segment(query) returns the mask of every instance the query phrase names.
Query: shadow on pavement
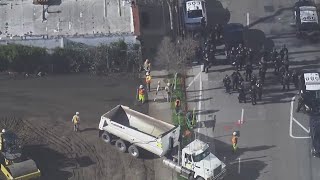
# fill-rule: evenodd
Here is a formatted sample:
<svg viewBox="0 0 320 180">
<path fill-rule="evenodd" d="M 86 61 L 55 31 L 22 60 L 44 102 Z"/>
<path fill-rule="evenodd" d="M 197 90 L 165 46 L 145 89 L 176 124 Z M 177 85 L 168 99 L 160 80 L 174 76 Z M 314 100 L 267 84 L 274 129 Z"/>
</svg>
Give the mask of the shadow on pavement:
<svg viewBox="0 0 320 180">
<path fill-rule="evenodd" d="M 211 97 L 210 98 L 206 98 L 198 99 L 190 100 L 187 102 L 201 102 L 205 101 L 210 100 L 213 98 Z"/>
<path fill-rule="evenodd" d="M 258 24 L 269 20 L 276 17 L 277 16 L 281 15 L 284 11 L 287 11 L 292 9 L 292 7 L 284 7 L 286 8 L 282 8 L 278 10 L 272 15 L 260 18 L 257 20 L 253 22 L 248 26 L 251 27 Z"/>
</svg>

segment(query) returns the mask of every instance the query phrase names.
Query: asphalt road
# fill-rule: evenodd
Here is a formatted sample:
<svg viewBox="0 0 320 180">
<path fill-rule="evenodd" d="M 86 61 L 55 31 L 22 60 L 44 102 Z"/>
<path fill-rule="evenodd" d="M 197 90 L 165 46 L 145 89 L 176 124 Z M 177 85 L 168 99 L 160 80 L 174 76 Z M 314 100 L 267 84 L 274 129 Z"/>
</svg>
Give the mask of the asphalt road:
<svg viewBox="0 0 320 180">
<path fill-rule="evenodd" d="M 293 88 L 287 92 L 283 92 L 277 76 L 273 75 L 272 70 L 268 70 L 266 83 L 262 101 L 253 107 L 250 103 L 244 104 L 239 104 L 237 99 L 238 93 L 226 94 L 221 81 L 226 74 L 232 74 L 233 68 L 229 65 L 219 65 L 210 69 L 208 74 L 201 73 L 201 75 L 197 76 L 200 71 L 199 67 L 195 67 L 188 73 L 192 75 L 186 83 L 191 85 L 188 89 L 189 108 L 196 108 L 199 114 L 198 118 L 199 122 L 198 137 L 212 146 L 212 150 L 221 160 L 226 159 L 228 165 L 228 175 L 226 179 L 256 180 L 254 179 L 275 180 L 291 179 L 296 180 L 315 180 L 320 179 L 320 159 L 312 157 L 310 153 L 309 122 L 310 116 L 293 112 L 291 117 L 291 104 L 294 112 L 296 105 L 296 101 L 291 101 L 298 91 Z M 245 24 L 247 20 L 241 15 L 250 12 L 251 33 L 248 40 L 251 47 L 264 44 L 268 47 L 281 47 L 285 42 L 289 50 L 290 68 L 300 70 L 315 70 L 319 72 L 320 67 L 319 62 L 320 53 L 319 44 L 313 44 L 304 40 L 299 40 L 295 38 L 293 29 L 290 25 L 292 12 L 284 7 L 289 7 L 294 3 L 281 1 L 248 1 L 222 1 L 224 8 L 228 7 L 231 15 L 229 22 L 239 22 Z M 237 154 L 231 154 L 231 135 L 233 131 L 240 131 L 239 150 Z M 244 124 L 240 125 L 236 124 L 242 115 L 242 108 Z M 284 9 L 273 15 L 280 8 Z"/>
</svg>

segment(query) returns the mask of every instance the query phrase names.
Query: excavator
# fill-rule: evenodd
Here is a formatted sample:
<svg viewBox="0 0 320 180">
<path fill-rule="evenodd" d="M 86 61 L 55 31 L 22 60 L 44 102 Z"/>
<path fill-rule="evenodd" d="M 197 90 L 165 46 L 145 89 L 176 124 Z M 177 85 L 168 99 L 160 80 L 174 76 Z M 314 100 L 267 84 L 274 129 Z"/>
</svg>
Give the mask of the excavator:
<svg viewBox="0 0 320 180">
<path fill-rule="evenodd" d="M 22 147 L 18 145 L 18 139 L 16 134 L 10 131 L 6 131 L 4 128 L 0 134 L 0 162 L 1 168 L 0 179 L 13 180 L 31 180 L 40 178 L 41 174 L 39 169 L 38 169 L 36 164 L 32 159 L 24 158 L 22 155 Z"/>
</svg>

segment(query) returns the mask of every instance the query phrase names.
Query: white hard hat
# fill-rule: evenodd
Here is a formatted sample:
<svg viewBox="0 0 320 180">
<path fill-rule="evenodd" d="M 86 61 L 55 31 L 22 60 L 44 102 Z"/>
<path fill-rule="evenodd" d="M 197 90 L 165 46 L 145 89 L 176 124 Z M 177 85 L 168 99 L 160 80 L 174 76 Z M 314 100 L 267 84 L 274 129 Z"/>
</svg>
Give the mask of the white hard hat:
<svg viewBox="0 0 320 180">
<path fill-rule="evenodd" d="M 148 72 L 146 72 L 146 75 L 149 76 L 151 74 Z"/>
<path fill-rule="evenodd" d="M 139 88 L 142 89 L 143 87 L 143 85 L 140 85 Z"/>
<path fill-rule="evenodd" d="M 233 132 L 233 135 L 236 136 L 238 134 L 235 132 Z"/>
<path fill-rule="evenodd" d="M 2 129 L 2 133 L 5 133 L 7 131 L 4 129 Z"/>
<path fill-rule="evenodd" d="M 76 115 L 79 115 L 79 112 L 76 112 Z"/>
<path fill-rule="evenodd" d="M 158 84 L 160 84 L 160 81 L 158 81 Z"/>
<path fill-rule="evenodd" d="M 167 83 L 167 86 L 170 86 L 170 83 Z"/>
</svg>

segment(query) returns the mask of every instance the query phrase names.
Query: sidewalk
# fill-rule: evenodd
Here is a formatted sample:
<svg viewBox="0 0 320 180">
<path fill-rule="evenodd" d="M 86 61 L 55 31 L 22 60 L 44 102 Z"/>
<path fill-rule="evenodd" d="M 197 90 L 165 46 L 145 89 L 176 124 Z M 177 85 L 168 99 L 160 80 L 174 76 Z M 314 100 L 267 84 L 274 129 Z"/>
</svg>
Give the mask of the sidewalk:
<svg viewBox="0 0 320 180">
<path fill-rule="evenodd" d="M 164 121 L 168 123 L 172 124 L 172 111 L 170 105 L 170 103 L 166 102 L 166 95 L 164 90 L 165 84 L 167 82 L 163 81 L 167 78 L 168 73 L 164 70 L 160 70 L 162 71 L 151 71 L 152 80 L 151 83 L 151 92 L 148 92 L 149 114 L 151 116 Z M 173 170 L 169 168 L 166 167 L 162 162 L 163 158 L 160 158 L 155 160 L 154 164 L 155 176 L 155 180 L 176 180 L 177 178 L 177 173 Z M 154 100 L 156 91 L 157 83 L 159 80 L 161 83 L 161 91 L 158 93 L 156 102 Z"/>
</svg>

